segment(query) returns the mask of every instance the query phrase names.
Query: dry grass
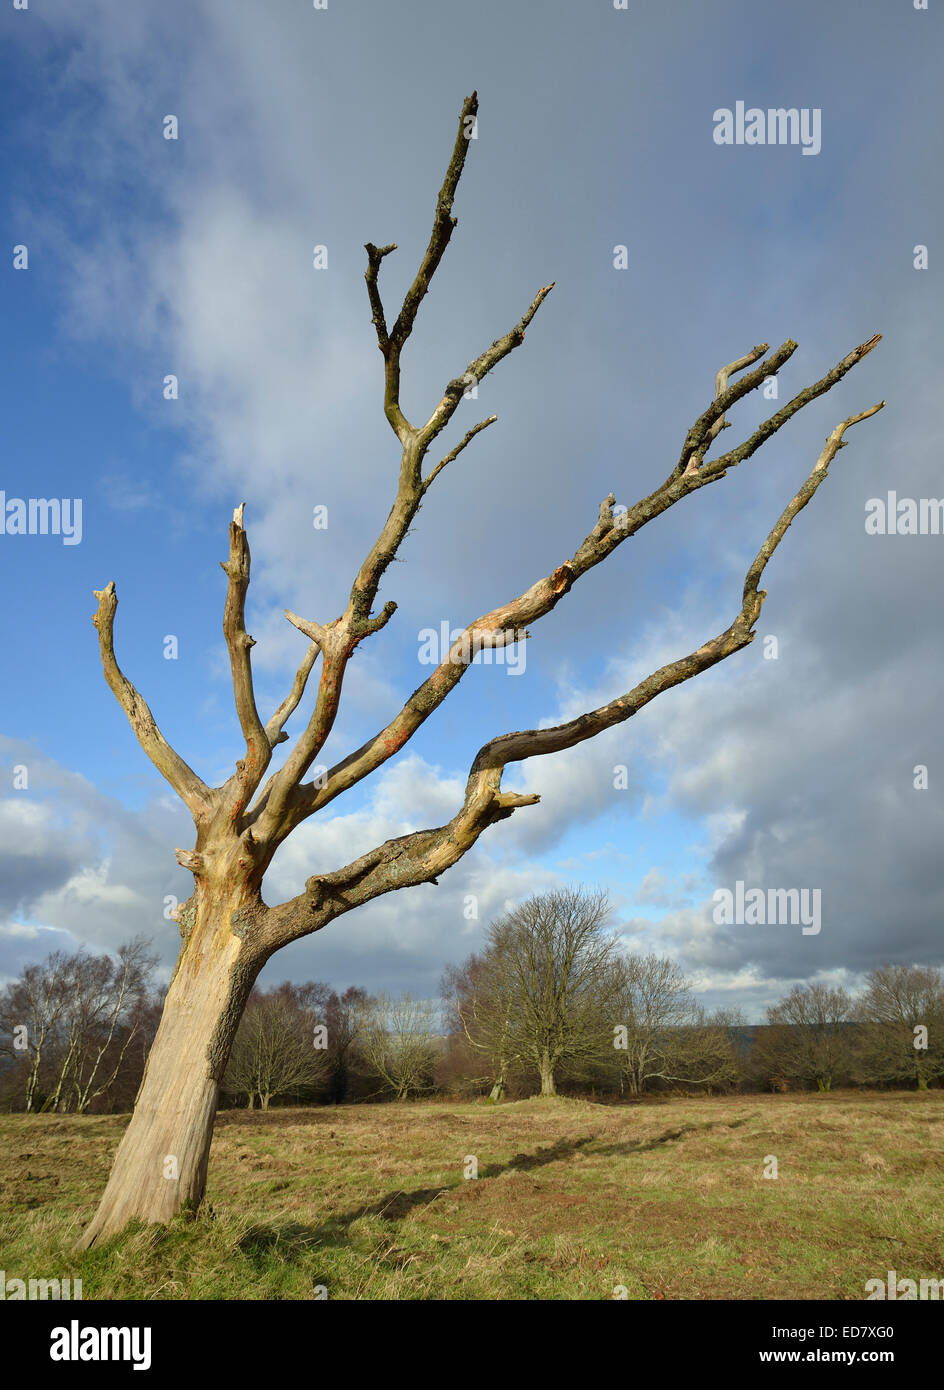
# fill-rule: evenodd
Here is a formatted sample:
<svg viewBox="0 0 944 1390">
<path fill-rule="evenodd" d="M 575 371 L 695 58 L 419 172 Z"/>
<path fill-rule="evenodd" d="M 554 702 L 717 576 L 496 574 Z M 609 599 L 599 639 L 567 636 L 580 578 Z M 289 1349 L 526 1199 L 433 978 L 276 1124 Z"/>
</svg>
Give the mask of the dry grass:
<svg viewBox="0 0 944 1390">
<path fill-rule="evenodd" d="M 566 1100 L 487 1104 L 423 1104 L 222 1113 L 214 1140 L 207 1202 L 197 1220 L 138 1230 L 80 1258 L 69 1252 L 104 1183 L 125 1118 L 0 1116 L 0 1138 L 6 1158 L 0 1185 L 0 1266 L 9 1277 L 81 1277 L 87 1298 L 312 1298 L 321 1285 L 332 1299 L 610 1299 L 621 1286 L 632 1299 L 863 1298 L 865 1281 L 896 1268 L 900 1277 L 944 1277 L 944 1092 L 922 1094 L 730 1097 L 616 1108 Z M 762 1176 L 769 1154 L 779 1161 L 776 1181 Z M 463 1176 L 468 1155 L 479 1163 L 476 1180 Z"/>
</svg>

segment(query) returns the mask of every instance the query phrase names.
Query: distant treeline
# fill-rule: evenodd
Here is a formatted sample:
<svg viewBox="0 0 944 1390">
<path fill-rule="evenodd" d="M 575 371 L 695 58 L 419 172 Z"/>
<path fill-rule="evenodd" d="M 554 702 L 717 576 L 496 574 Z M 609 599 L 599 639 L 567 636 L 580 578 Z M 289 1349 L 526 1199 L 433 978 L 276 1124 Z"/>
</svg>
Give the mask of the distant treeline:
<svg viewBox="0 0 944 1390">
<path fill-rule="evenodd" d="M 609 929 L 605 895 L 567 889 L 529 900 L 488 927 L 484 949 L 444 974 L 440 1001 L 378 994 L 353 986 L 341 993 L 317 981 L 252 991 L 224 1077 L 222 1104 L 268 1109 L 271 1104 L 333 1104 L 439 1096 L 500 1099 L 564 1092 L 626 1102 L 652 1092 L 715 1093 L 835 1089 L 849 1087 L 924 1089 L 944 1085 L 944 975 L 938 969 L 889 963 L 871 970 L 857 996 L 822 983 L 795 987 L 768 1011 L 766 1024 L 748 1025 L 738 1010 L 707 1012 L 696 1003 L 689 983 L 673 961 L 653 955 L 627 954 Z M 154 983 L 156 960 L 140 937 L 112 955 L 57 952 L 27 969 L 0 993 L 0 1109 L 92 1113 L 131 1110 L 164 1002 Z"/>
</svg>

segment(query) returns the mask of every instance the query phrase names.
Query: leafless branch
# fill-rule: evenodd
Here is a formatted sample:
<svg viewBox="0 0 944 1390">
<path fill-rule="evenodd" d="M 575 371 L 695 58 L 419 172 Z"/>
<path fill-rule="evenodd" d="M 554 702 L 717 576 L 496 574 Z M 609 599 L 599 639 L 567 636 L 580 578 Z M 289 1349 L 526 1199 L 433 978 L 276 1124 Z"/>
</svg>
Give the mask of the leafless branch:
<svg viewBox="0 0 944 1390">
<path fill-rule="evenodd" d="M 444 457 L 431 471 L 423 483 L 421 492 L 425 493 L 439 472 L 456 458 L 478 433 L 497 421 L 497 415 L 492 415 L 479 423 L 470 430 L 466 434 L 457 446 Z"/>
<path fill-rule="evenodd" d="M 397 492 L 387 520 L 354 579 L 345 613 L 326 628 L 287 612 L 290 621 L 319 645 L 322 655 L 321 677 L 314 711 L 283 767 L 266 782 L 251 813 L 258 836 L 270 840 L 285 834 L 287 807 L 298 799 L 298 787 L 330 733 L 337 712 L 347 663 L 357 644 L 386 625 L 397 606 L 389 601 L 378 616 L 371 616 L 381 580 L 397 552 L 434 477 L 466 447 L 473 437 L 497 417 L 479 423 L 423 480 L 422 467 L 427 448 L 453 416 L 471 379 L 479 381 L 524 339 L 525 330 L 552 286 L 542 287 L 518 323 L 471 362 L 466 377 L 451 381 L 426 424 L 416 430 L 402 413 L 399 399 L 400 355 L 458 219 L 451 212 L 477 109 L 475 92 L 463 104 L 454 147 L 438 197 L 429 244 L 392 329 L 388 329 L 377 278 L 382 260 L 396 249 L 395 243 L 380 247 L 366 242 L 368 265 L 365 277 L 378 344 L 385 361 L 384 411 L 402 446 Z"/>
<path fill-rule="evenodd" d="M 719 662 L 754 640 L 754 628 L 767 592 L 757 589 L 762 573 L 793 520 L 809 502 L 826 477 L 829 465 L 843 443 L 843 432 L 852 425 L 874 414 L 884 406 L 883 402 L 841 422 L 832 432 L 809 477 L 790 502 L 760 548 L 746 575 L 740 612 L 727 629 L 692 653 L 659 669 L 626 694 L 607 704 L 566 723 L 550 728 L 504 735 L 492 740 L 480 750 L 473 764 L 473 773 L 488 768 L 503 768 L 509 763 L 571 747 L 631 717 L 656 696 Z"/>
<path fill-rule="evenodd" d="M 92 620 L 98 631 L 101 658 L 106 681 L 120 704 L 143 750 L 185 803 L 196 820 L 204 819 L 211 810 L 212 792 L 163 737 L 146 702 L 133 685 L 122 673 L 115 657 L 113 627 L 118 603 L 113 580 L 102 591 L 93 591 L 99 607 Z"/>
<path fill-rule="evenodd" d="M 755 362 L 765 354 L 769 345 L 765 343 L 756 347 L 749 353 L 720 369 L 716 375 L 716 384 L 715 397 L 716 401 L 726 396 L 730 376 Z M 691 454 L 685 468 L 685 472 L 697 471 L 705 452 L 719 432 L 730 424 L 721 413 L 709 426 L 702 445 Z"/>
<path fill-rule="evenodd" d="M 722 475 L 727 469 L 735 466 L 751 456 L 796 413 L 811 402 L 828 391 L 842 379 L 848 371 L 874 349 L 881 340 L 881 335 L 877 334 L 853 350 L 821 379 L 799 393 L 780 410 L 766 421 L 738 448 L 707 463 L 703 470 L 711 477 Z"/>
<path fill-rule="evenodd" d="M 271 747 L 287 740 L 288 736 L 283 730 L 283 726 L 297 707 L 304 693 L 308 678 L 321 649 L 320 640 L 313 640 L 306 653 L 298 669 L 290 691 L 265 726 L 266 735 Z"/>
<path fill-rule="evenodd" d="M 285 806 L 289 826 L 294 826 L 379 767 L 401 749 L 462 678 L 479 646 L 485 644 L 485 634 L 499 632 L 520 634 L 553 609 L 578 578 L 606 558 L 620 543 L 704 482 L 723 475 L 712 462 L 695 475 L 675 471 L 658 490 L 617 519 L 612 512 L 616 497 L 611 493 L 601 504 L 597 521 L 570 561 L 566 562 L 509 603 L 490 611 L 469 624 L 431 675 L 413 693 L 396 716 L 372 738 L 332 768 L 318 786 L 299 786 Z M 877 336 L 842 360 L 826 377 L 800 394 L 780 414 L 778 429 L 793 413 L 825 391 L 876 344 Z M 731 394 L 749 380 L 746 376 L 735 388 L 726 388 L 715 401 L 730 404 Z M 687 436 L 695 451 L 703 446 L 697 426 Z M 762 345 L 740 360 L 741 365 L 755 359 L 767 349 Z M 877 407 L 836 427 L 841 431 L 873 412 Z M 789 356 L 795 346 L 787 343 L 773 358 Z M 737 362 L 719 372 L 719 377 L 739 367 Z M 731 455 L 727 467 L 734 467 L 742 459 Z M 714 421 L 706 422 L 706 435 Z M 690 675 L 702 667 L 691 667 Z"/>
<path fill-rule="evenodd" d="M 468 366 L 464 375 L 449 382 L 440 401 L 426 423 L 417 434 L 423 449 L 437 436 L 453 416 L 467 389 L 480 383 L 491 370 L 512 351 L 524 341 L 525 331 L 542 303 L 554 286 L 552 282 L 540 289 L 527 310 L 515 326 L 471 362 Z"/>
<path fill-rule="evenodd" d="M 230 660 L 236 709 L 246 746 L 245 756 L 238 771 L 238 777 L 244 797 L 250 796 L 258 785 L 271 757 L 271 745 L 255 704 L 250 653 L 255 641 L 245 630 L 245 600 L 250 580 L 250 553 L 247 535 L 243 525 L 244 502 L 235 509 L 230 527 L 230 552 L 228 561 L 220 563 L 228 579 L 227 593 L 224 607 L 223 630 Z"/>
</svg>

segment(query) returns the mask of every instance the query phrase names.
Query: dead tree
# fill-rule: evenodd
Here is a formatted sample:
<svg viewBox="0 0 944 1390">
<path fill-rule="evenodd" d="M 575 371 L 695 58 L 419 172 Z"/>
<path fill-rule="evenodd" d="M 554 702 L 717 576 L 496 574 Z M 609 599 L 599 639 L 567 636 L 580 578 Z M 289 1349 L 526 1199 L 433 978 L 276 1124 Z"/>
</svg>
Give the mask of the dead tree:
<svg viewBox="0 0 944 1390">
<path fill-rule="evenodd" d="M 762 571 L 791 523 L 822 483 L 849 427 L 879 410 L 883 402 L 844 420 L 832 431 L 812 471 L 773 527 L 747 571 L 740 609 L 725 630 L 604 705 L 556 727 L 506 733 L 484 744 L 472 763 L 462 804 L 448 823 L 390 840 L 333 872 L 314 875 L 299 896 L 270 908 L 262 901 L 262 879 L 277 849 L 294 829 L 393 758 L 457 685 L 479 651 L 523 639 L 528 627 L 553 609 L 581 577 L 663 512 L 748 459 L 797 412 L 838 383 L 880 340 L 874 336 L 780 408 L 737 447 L 710 460 L 708 452 L 735 404 L 783 367 L 798 346 L 789 340 L 771 354 L 763 343 L 717 373 L 714 398 L 687 432 L 677 461 L 657 489 L 617 518 L 611 492 L 576 551 L 519 596 L 473 620 L 436 668 L 383 729 L 313 782 L 303 780 L 332 730 L 351 653 L 390 621 L 397 605 L 389 601 L 373 615 L 380 584 L 431 485 L 496 416 L 485 418 L 424 473 L 430 447 L 454 417 L 471 378 L 478 383 L 517 347 L 553 285 L 541 287 L 518 322 L 470 362 L 465 373 L 450 380 L 425 423 L 412 424 L 400 404 L 401 355 L 457 222 L 451 211 L 478 110 L 475 92 L 463 103 L 456 140 L 437 201 L 429 244 L 391 326 L 377 284 L 382 262 L 397 246 L 367 244 L 366 288 L 384 368 L 383 411 L 402 448 L 396 490 L 387 520 L 355 575 L 345 610 L 329 622 L 285 614 L 309 642 L 290 691 L 266 722 L 256 707 L 244 608 L 250 577 L 250 552 L 240 504 L 230 525 L 223 627 L 245 751 L 227 782 L 212 788 L 166 743 L 147 704 L 118 666 L 114 649 L 115 585 L 98 591 L 97 626 L 104 674 L 144 750 L 193 814 L 196 845 L 175 851 L 178 862 L 193 874 L 194 892 L 179 910 L 180 952 L 133 1115 L 120 1144 L 103 1199 L 81 1242 L 86 1247 L 135 1220 L 162 1221 L 202 1200 L 218 1092 L 243 1006 L 260 969 L 274 952 L 388 891 L 434 882 L 472 847 L 486 828 L 540 799 L 501 788 L 506 766 L 573 746 L 633 716 L 652 699 L 750 644 L 765 594 L 759 587 Z M 302 701 L 310 674 L 320 660 L 318 687 L 308 722 L 280 768 L 266 777 L 274 749 L 288 738 L 283 726 Z"/>
</svg>

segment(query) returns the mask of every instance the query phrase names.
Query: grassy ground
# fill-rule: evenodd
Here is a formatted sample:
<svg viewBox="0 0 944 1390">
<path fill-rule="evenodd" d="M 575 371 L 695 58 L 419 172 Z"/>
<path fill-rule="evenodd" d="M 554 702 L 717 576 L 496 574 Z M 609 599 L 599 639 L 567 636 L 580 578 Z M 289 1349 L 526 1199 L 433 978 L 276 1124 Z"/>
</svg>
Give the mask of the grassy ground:
<svg viewBox="0 0 944 1390">
<path fill-rule="evenodd" d="M 862 1299 L 866 1280 L 896 1269 L 900 1278 L 944 1277 L 944 1091 L 921 1094 L 733 1097 L 614 1107 L 563 1099 L 504 1104 L 418 1104 L 222 1113 L 216 1123 L 207 1200 L 197 1220 L 136 1230 L 79 1258 L 69 1251 L 103 1187 L 125 1117 L 0 1116 L 0 1266 L 9 1278 L 81 1277 L 84 1298 L 310 1299 L 322 1285 L 332 1299 L 750 1299 L 795 1298 Z M 778 1159 L 777 1180 L 763 1178 L 768 1155 Z M 464 1177 L 466 1156 L 477 1158 L 478 1178 Z"/>
</svg>

